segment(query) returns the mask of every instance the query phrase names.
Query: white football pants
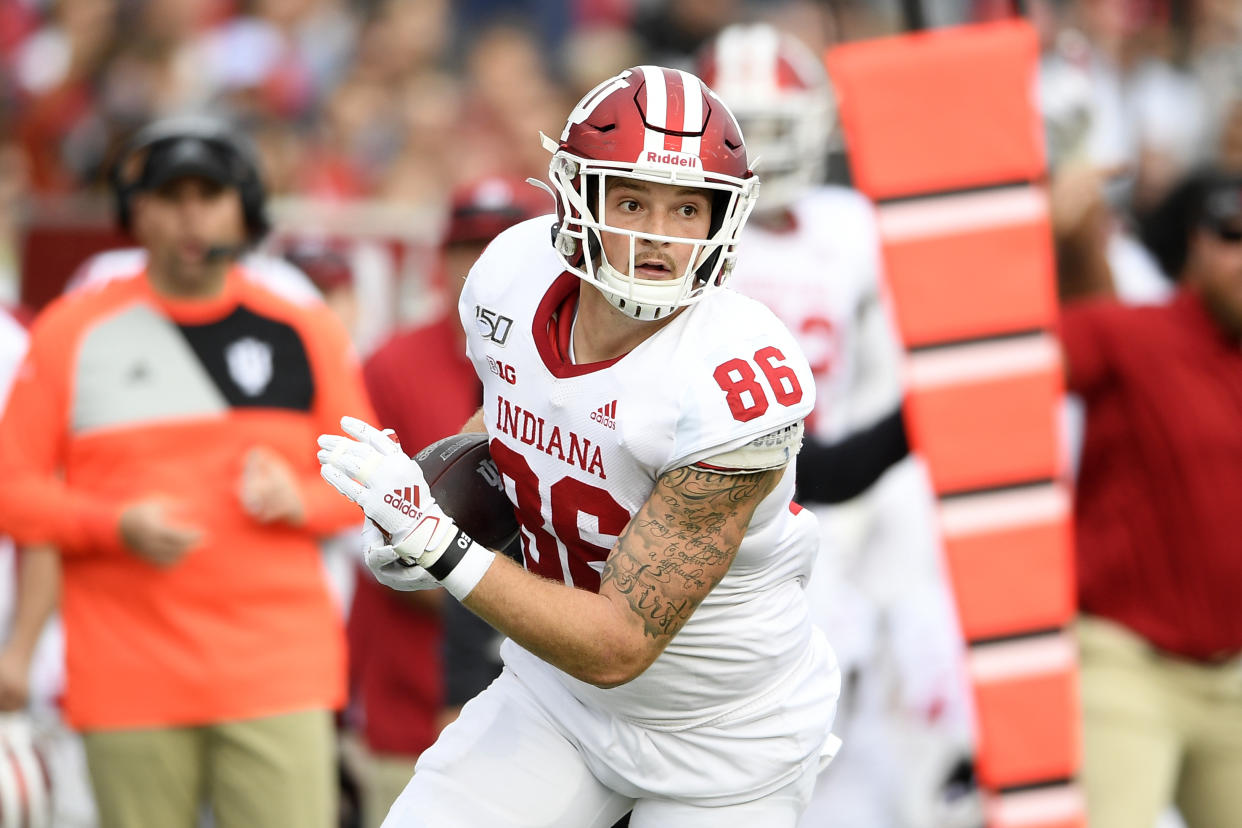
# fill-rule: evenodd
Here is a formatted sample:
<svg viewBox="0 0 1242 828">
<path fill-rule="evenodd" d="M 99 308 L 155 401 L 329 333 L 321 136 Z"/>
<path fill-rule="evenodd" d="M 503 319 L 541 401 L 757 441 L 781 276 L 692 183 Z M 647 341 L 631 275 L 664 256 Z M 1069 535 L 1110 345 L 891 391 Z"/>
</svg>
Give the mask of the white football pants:
<svg viewBox="0 0 1242 828">
<path fill-rule="evenodd" d="M 634 799 L 608 788 L 593 775 L 572 738 L 543 711 L 528 688 L 508 667 L 492 685 L 464 707 L 461 716 L 443 732 L 436 744 L 421 755 L 414 775 L 390 811 L 382 828 L 608 828 L 632 808 L 631 828 L 793 828 L 810 797 L 820 767 L 813 763 L 794 781 L 757 800 L 725 806 L 709 807 L 662 799 Z"/>
</svg>

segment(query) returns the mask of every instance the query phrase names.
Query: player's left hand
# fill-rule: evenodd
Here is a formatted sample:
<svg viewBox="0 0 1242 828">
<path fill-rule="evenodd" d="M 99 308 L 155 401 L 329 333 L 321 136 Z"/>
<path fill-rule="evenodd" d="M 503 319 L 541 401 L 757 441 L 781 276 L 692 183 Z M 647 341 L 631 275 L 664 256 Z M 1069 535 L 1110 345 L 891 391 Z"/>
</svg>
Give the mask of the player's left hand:
<svg viewBox="0 0 1242 828">
<path fill-rule="evenodd" d="M 321 435 L 318 440 L 322 476 L 331 485 L 362 508 L 366 516 L 378 526 L 407 563 L 416 563 L 427 550 L 443 550 L 456 532 L 455 524 L 436 504 L 420 468 L 388 434 L 356 418 L 343 417 L 341 427 L 349 437 L 337 435 Z"/>
<path fill-rule="evenodd" d="M 362 538 L 364 546 L 364 561 L 378 582 L 392 589 L 406 592 L 436 588 L 440 586 L 439 582 L 422 567 L 406 563 L 397 549 L 387 543 L 380 530 L 372 521 L 367 520 L 362 531 Z"/>
</svg>

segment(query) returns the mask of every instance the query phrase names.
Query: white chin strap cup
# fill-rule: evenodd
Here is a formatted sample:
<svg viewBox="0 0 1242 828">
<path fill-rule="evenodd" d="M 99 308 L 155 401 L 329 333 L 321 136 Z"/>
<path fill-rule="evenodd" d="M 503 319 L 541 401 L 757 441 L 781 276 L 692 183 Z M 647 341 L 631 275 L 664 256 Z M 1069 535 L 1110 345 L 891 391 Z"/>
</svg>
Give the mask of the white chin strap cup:
<svg viewBox="0 0 1242 828">
<path fill-rule="evenodd" d="M 604 286 L 601 292 L 613 306 L 626 315 L 640 321 L 653 321 L 666 318 L 678 308 L 685 293 L 684 285 L 688 279 L 693 279 L 693 274 L 688 274 L 679 279 L 662 282 L 647 280 L 637 280 L 633 282 L 603 259 L 595 269 L 594 274 L 597 282 Z"/>
</svg>

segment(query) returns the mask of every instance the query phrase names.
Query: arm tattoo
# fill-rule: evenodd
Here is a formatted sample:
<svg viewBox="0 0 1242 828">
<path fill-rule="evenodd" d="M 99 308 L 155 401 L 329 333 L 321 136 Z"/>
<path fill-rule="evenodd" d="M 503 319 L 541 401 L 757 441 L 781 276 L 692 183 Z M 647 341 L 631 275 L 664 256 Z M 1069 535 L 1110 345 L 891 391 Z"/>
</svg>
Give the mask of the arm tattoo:
<svg viewBox="0 0 1242 828">
<path fill-rule="evenodd" d="M 601 576 L 601 589 L 607 584 L 625 596 L 632 610 L 642 619 L 645 635 L 655 639 L 670 638 L 678 632 L 706 595 L 726 574 L 758 503 L 772 491 L 783 470 L 733 475 L 722 474 L 691 466 L 670 471 L 659 480 L 652 495 L 628 525 L 606 563 Z"/>
</svg>

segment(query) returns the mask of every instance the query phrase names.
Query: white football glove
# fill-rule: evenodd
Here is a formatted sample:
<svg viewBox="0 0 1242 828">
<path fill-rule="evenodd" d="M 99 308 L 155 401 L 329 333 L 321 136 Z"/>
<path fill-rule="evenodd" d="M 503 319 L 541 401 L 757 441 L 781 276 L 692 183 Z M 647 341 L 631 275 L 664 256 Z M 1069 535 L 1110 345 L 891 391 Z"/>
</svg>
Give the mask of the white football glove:
<svg viewBox="0 0 1242 828">
<path fill-rule="evenodd" d="M 420 467 L 402 451 L 399 445 L 385 433 L 356 418 L 342 417 L 341 428 L 353 439 L 336 435 L 321 435 L 318 439 L 321 474 L 327 482 L 363 509 L 365 515 L 384 532 L 401 561 L 421 567 L 459 599 L 464 598 L 483 576 L 495 555 L 470 539 L 435 503 Z"/>
<path fill-rule="evenodd" d="M 413 591 L 436 588 L 440 586 L 439 582 L 422 567 L 404 562 L 396 548 L 387 544 L 380 529 L 370 520 L 366 520 L 362 532 L 364 548 L 364 561 L 378 582 L 392 589 L 402 591 Z"/>
</svg>

